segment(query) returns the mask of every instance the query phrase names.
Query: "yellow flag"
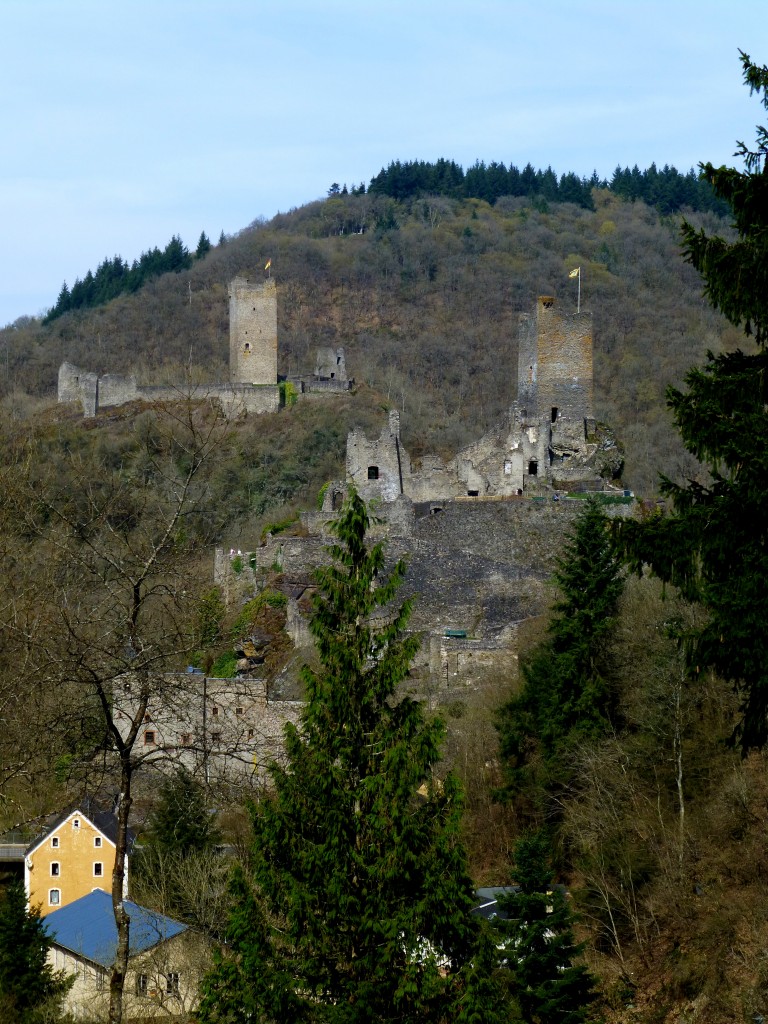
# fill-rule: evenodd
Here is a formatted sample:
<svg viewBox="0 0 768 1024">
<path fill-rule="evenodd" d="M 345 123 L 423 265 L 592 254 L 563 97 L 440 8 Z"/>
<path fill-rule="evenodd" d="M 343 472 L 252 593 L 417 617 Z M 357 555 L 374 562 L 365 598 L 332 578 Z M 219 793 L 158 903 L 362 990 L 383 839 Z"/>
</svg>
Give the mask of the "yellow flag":
<svg viewBox="0 0 768 1024">
<path fill-rule="evenodd" d="M 265 271 L 269 269 L 271 266 L 271 264 L 272 262 L 270 257 L 265 265 L 264 269 Z"/>
<path fill-rule="evenodd" d="M 569 272 L 569 278 L 574 278 L 579 276 L 580 272 L 580 268 L 577 268 Z"/>
</svg>

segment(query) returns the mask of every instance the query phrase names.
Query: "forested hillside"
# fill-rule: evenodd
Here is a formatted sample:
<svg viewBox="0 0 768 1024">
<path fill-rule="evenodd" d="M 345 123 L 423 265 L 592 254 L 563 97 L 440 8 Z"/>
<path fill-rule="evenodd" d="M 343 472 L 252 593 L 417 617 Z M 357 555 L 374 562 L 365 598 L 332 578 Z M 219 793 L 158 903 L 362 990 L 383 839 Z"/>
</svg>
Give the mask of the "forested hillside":
<svg viewBox="0 0 768 1024">
<path fill-rule="evenodd" d="M 385 175 L 374 189 L 341 192 L 250 227 L 198 253 L 198 258 L 96 308 L 67 311 L 45 323 L 25 317 L 0 333 L 0 558 L 6 582 L 0 606 L 0 828 L 27 822 L 81 792 L 126 793 L 126 773 L 137 773 L 140 814 L 151 813 L 152 771 L 137 737 L 165 669 L 212 663 L 242 628 L 250 607 L 226 609 L 209 581 L 212 544 L 256 545 L 263 528 L 314 502 L 323 481 L 342 475 L 346 431 L 355 426 L 378 432 L 389 407 L 400 408 L 404 443 L 416 459 L 432 450 L 448 456 L 486 430 L 515 397 L 518 316 L 542 293 L 575 308 L 577 287 L 568 272 L 581 267 L 582 307 L 594 315 L 596 411 L 626 446 L 625 483 L 646 497 L 656 496 L 659 472 L 691 484 L 694 506 L 718 466 L 701 467 L 673 429 L 664 394 L 707 356 L 753 344 L 702 298 L 702 279 L 681 257 L 680 218 L 595 183 L 575 202 L 549 202 L 544 195 L 387 194 Z M 521 627 L 520 680 L 491 679 L 479 699 L 446 708 L 449 757 L 466 791 L 461 833 L 474 883 L 507 884 L 526 871 L 525 855 L 543 842 L 549 862 L 535 865 L 544 936 L 550 879 L 566 884 L 598 992 L 594 1013 L 616 1022 L 738 1021 L 756 1019 L 768 1009 L 765 829 L 768 825 L 764 754 L 743 757 L 725 743 L 739 719 L 739 700 L 712 644 L 700 666 L 691 656 L 715 606 L 685 600 L 646 573 L 628 577 L 611 544 L 601 510 L 590 503 L 563 551 L 553 589 L 553 615 Z M 343 346 L 358 389 L 331 401 L 300 402 L 278 413 L 229 424 L 204 402 L 107 410 L 91 421 L 54 403 L 57 369 L 64 358 L 92 371 L 134 372 L 142 381 L 224 380 L 228 373 L 228 283 L 237 273 L 259 279 L 268 260 L 277 283 L 280 369 L 311 372 L 318 345 Z M 220 937 L 226 931 L 224 872 L 213 854 L 163 867 L 150 830 L 149 854 L 137 876 L 143 898 Z M 198 793 L 204 821 L 208 804 L 247 869 L 251 855 L 237 791 Z M 131 672 L 144 680 L 132 750 L 113 731 L 111 686 Z M 758 542 L 764 504 L 741 465 L 741 447 L 728 444 L 725 465 L 744 476 Z M 692 226 L 733 238 L 727 219 L 702 209 L 686 213 Z M 459 798 L 435 782 L 428 799 L 448 806 L 458 834 Z M 764 392 L 747 418 L 759 454 L 765 410 Z M 204 879 L 198 904 L 180 896 L 193 869 Z M 336 771 L 339 729 L 330 728 L 327 775 Z M 517 1007 L 527 1003 L 510 978 L 509 958 L 502 972 Z M 681 569 L 694 596 L 695 549 Z M 716 555 L 726 563 L 731 535 L 726 521 Z M 650 513 L 639 522 L 652 538 L 662 515 Z M 375 651 L 395 651 L 396 622 Z M 358 667 L 376 671 L 376 660 L 361 646 Z M 747 648 L 761 628 L 753 626 L 734 640 Z M 372 577 L 363 577 L 360 601 L 372 601 Z M 674 535 L 674 558 L 690 539 L 685 530 Z M 730 594 L 715 608 L 727 624 Z M 397 679 L 408 674 L 409 638 Z M 395 714 L 388 690 L 378 710 Z M 414 795 L 404 794 L 407 821 Z M 727 391 L 741 398 L 739 378 Z"/>
<path fill-rule="evenodd" d="M 659 467 L 677 477 L 696 471 L 673 436 L 663 392 L 709 349 L 720 351 L 730 328 L 702 301 L 700 279 L 680 258 L 679 215 L 664 217 L 641 201 L 626 202 L 607 190 L 593 190 L 594 211 L 538 198 L 498 198 L 493 207 L 484 201 L 425 196 L 402 201 L 375 194 L 335 195 L 247 228 L 183 270 L 151 280 L 137 294 L 120 296 L 101 308 L 66 314 L 46 325 L 25 318 L 0 333 L 0 386 L 3 391 L 53 396 L 59 363 L 65 358 L 92 371 L 136 372 L 140 380 L 179 378 L 184 367 L 210 380 L 225 380 L 228 331 L 227 282 L 238 272 L 259 278 L 269 257 L 278 286 L 279 366 L 283 372 L 311 371 L 317 345 L 344 345 L 349 371 L 402 411 L 403 439 L 415 457 L 432 450 L 448 455 L 483 432 L 509 404 L 515 392 L 518 313 L 529 310 L 537 294 L 554 294 L 561 304 L 575 306 L 576 292 L 567 272 L 582 266 L 582 307 L 593 312 L 597 416 L 613 425 L 627 449 L 625 483 L 646 495 L 654 493 Z M 728 230 L 713 214 L 690 214 L 694 222 Z"/>
</svg>

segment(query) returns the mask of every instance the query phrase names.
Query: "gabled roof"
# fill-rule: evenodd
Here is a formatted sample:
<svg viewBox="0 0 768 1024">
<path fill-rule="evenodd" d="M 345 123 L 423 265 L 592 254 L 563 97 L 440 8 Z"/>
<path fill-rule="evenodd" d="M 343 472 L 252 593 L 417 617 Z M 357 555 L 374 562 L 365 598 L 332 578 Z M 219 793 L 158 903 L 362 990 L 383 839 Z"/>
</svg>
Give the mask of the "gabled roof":
<svg viewBox="0 0 768 1024">
<path fill-rule="evenodd" d="M 114 846 L 117 838 L 117 818 L 115 814 L 109 811 L 102 811 L 93 809 L 89 802 L 82 805 L 71 807 L 57 815 L 46 827 L 42 835 L 35 839 L 26 850 L 27 856 L 31 853 L 46 839 L 72 817 L 84 818 Z M 130 852 L 135 836 L 129 829 L 128 838 L 128 851 Z"/>
<path fill-rule="evenodd" d="M 97 889 L 70 904 L 48 914 L 45 919 L 46 929 L 56 945 L 105 968 L 111 968 L 115 959 L 117 944 L 117 930 L 114 918 L 111 895 Z M 130 918 L 130 940 L 129 957 L 145 952 L 157 945 L 187 930 L 187 926 L 129 901 L 124 901 L 124 906 Z"/>
<path fill-rule="evenodd" d="M 518 894 L 522 891 L 519 885 L 488 887 L 476 889 L 475 894 L 477 902 L 472 910 L 473 914 L 489 920 L 496 918 L 503 920 L 508 919 L 508 913 L 498 905 L 500 899 Z M 552 891 L 556 891 L 567 897 L 567 888 L 559 883 L 552 886 Z"/>
<path fill-rule="evenodd" d="M 487 887 L 477 889 L 475 893 L 477 902 L 471 913 L 489 920 L 494 918 L 507 919 L 507 913 L 498 907 L 498 898 L 516 894 L 521 890 L 518 885 L 508 886 Z"/>
</svg>

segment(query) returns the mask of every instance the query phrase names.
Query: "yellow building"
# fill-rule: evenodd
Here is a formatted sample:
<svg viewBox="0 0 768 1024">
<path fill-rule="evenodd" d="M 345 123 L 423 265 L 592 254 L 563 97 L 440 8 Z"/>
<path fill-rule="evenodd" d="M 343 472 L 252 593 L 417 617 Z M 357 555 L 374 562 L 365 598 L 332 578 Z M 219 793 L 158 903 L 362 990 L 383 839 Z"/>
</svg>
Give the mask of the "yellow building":
<svg viewBox="0 0 768 1024">
<path fill-rule="evenodd" d="M 42 916 L 70 904 L 96 889 L 111 892 L 111 878 L 115 860 L 117 823 L 115 815 L 107 812 L 84 812 L 79 808 L 60 815 L 47 830 L 45 834 L 28 848 L 25 859 L 25 883 L 28 905 L 39 907 Z M 128 866 L 126 858 L 123 892 L 124 899 L 128 894 Z"/>
</svg>

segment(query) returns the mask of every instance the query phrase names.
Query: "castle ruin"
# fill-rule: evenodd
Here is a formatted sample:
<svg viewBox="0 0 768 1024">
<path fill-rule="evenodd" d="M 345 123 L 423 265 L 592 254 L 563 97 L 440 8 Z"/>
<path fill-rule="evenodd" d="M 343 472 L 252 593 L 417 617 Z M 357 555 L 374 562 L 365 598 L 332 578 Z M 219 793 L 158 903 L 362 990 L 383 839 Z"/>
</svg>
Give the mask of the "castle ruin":
<svg viewBox="0 0 768 1024">
<path fill-rule="evenodd" d="M 589 312 L 566 313 L 556 308 L 553 297 L 540 296 L 532 313 L 520 316 L 517 396 L 504 420 L 478 440 L 463 448 L 448 464 L 435 455 L 425 456 L 415 468 L 401 442 L 398 412 L 393 411 L 379 437 L 373 440 L 356 430 L 347 439 L 346 478 L 366 500 L 377 499 L 390 503 L 403 494 L 414 502 L 441 501 L 459 497 L 502 498 L 558 489 L 602 490 L 604 478 L 620 466 L 620 454 L 610 433 L 596 424 L 593 411 L 592 318 Z"/>
<path fill-rule="evenodd" d="M 184 398 L 215 400 L 229 419 L 244 415 L 277 412 L 281 399 L 277 368 L 277 295 L 274 278 L 255 284 L 239 276 L 231 281 L 228 289 L 230 329 L 230 381 L 201 384 L 141 384 L 134 375 L 112 374 L 99 375 L 66 362 L 62 363 L 58 375 L 58 402 L 63 403 L 81 402 L 85 417 L 94 417 L 99 410 L 123 405 L 135 401 L 177 401 Z M 329 395 L 351 389 L 353 381 L 347 376 L 343 349 L 320 348 L 314 375 L 284 378 L 292 381 L 297 395 Z"/>
<path fill-rule="evenodd" d="M 547 583 L 562 551 L 563 542 L 583 508 L 583 501 L 561 497 L 561 492 L 610 489 L 607 479 L 620 469 L 621 453 L 610 431 L 594 422 L 591 313 L 563 313 L 551 297 L 541 296 L 530 313 L 519 318 L 518 393 L 501 423 L 446 462 L 431 454 L 415 466 L 401 441 L 399 412 L 392 410 L 380 435 L 372 440 L 359 430 L 347 435 L 346 480 L 328 482 L 321 510 L 301 513 L 301 530 L 266 537 L 260 547 L 238 558 L 238 574 L 223 548 L 216 551 L 214 577 L 229 603 L 243 586 L 259 589 L 268 573 L 279 573 L 288 598 L 292 640 L 297 647 L 312 645 L 295 596 L 314 586 L 312 571 L 328 561 L 329 525 L 353 486 L 365 500 L 377 502 L 371 537 L 387 539 L 387 559 L 404 558 L 408 565 L 403 596 L 418 596 L 410 625 L 424 637 L 411 679 L 418 692 L 437 704 L 460 698 L 489 677 L 515 679 L 520 625 L 546 611 L 550 598 Z M 616 489 L 605 511 L 610 517 L 630 514 L 630 498 Z"/>
</svg>

